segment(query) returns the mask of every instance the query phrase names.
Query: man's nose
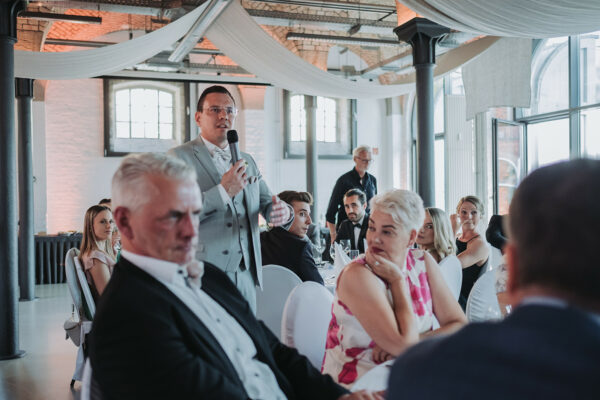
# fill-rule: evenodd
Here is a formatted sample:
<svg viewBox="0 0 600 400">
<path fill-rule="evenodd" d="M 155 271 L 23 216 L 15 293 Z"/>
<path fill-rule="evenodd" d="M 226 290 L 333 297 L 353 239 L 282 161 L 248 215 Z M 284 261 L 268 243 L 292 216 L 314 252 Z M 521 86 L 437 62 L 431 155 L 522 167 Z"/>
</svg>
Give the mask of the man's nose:
<svg viewBox="0 0 600 400">
<path fill-rule="evenodd" d="M 311 224 L 312 222 L 311 216 L 309 214 L 307 217 L 307 224 Z"/>
<path fill-rule="evenodd" d="M 195 217 L 189 213 L 181 220 L 180 231 L 181 236 L 186 237 L 193 237 L 197 236 L 198 230 L 198 225 Z"/>
</svg>

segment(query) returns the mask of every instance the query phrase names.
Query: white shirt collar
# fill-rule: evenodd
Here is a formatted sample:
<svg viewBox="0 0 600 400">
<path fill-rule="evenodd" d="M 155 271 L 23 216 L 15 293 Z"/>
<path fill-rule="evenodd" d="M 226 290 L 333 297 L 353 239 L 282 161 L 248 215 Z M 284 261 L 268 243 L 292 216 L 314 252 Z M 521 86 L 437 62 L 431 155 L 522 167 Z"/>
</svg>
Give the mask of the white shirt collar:
<svg viewBox="0 0 600 400">
<path fill-rule="evenodd" d="M 123 249 L 120 255 L 158 280 L 169 283 L 174 283 L 174 277 L 181 273 L 178 271 L 182 270 L 184 276 L 187 276 L 187 269 L 175 263 L 150 257 L 139 255 Z M 204 271 L 204 266 L 202 262 L 199 262 L 198 265 L 201 270 L 201 277 Z"/>
<path fill-rule="evenodd" d="M 218 146 L 205 139 L 201 136 L 199 136 L 205 145 L 211 156 L 212 158 L 214 155 L 215 151 L 219 150 L 222 151 L 226 151 L 226 148 L 221 148 Z"/>
</svg>

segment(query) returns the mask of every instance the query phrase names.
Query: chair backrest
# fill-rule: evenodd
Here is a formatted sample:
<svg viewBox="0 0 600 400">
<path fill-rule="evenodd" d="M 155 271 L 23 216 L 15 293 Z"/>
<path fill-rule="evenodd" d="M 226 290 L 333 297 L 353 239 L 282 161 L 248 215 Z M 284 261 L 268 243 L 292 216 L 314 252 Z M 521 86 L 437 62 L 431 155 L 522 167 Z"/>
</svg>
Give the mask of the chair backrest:
<svg viewBox="0 0 600 400">
<path fill-rule="evenodd" d="M 466 308 L 466 316 L 470 322 L 484 321 L 494 319 L 501 319 L 501 314 L 496 293 L 496 270 L 491 270 L 482 275 L 475 283 L 468 298 Z"/>
<path fill-rule="evenodd" d="M 284 306 L 281 328 L 281 339 L 284 344 L 297 349 L 299 353 L 307 357 L 315 368 L 320 369 L 324 356 L 327 332 L 331 317 L 331 308 L 333 301 L 333 295 L 323 286 L 315 282 L 307 281 L 295 287 L 290 294 Z"/>
<path fill-rule="evenodd" d="M 262 320 L 267 326 L 277 337 L 281 339 L 281 320 L 285 303 L 291 291 L 298 285 L 302 283 L 301 279 L 292 271 L 284 267 L 276 265 L 268 265 L 263 267 L 263 291 L 257 290 L 257 319 Z"/>
<path fill-rule="evenodd" d="M 456 300 L 459 298 L 462 281 L 462 266 L 460 260 L 454 255 L 449 255 L 440 261 L 439 266 L 443 277 L 446 283 L 453 295 Z"/>
<path fill-rule="evenodd" d="M 488 242 L 489 250 L 489 257 L 488 266 L 492 269 L 496 268 L 497 267 L 501 264 L 503 263 L 503 258 L 502 254 L 500 250 L 492 246 Z"/>
<path fill-rule="evenodd" d="M 79 250 L 75 248 L 71 248 L 66 254 L 65 259 L 65 270 L 67 285 L 71 294 L 75 310 L 78 320 L 81 320 L 82 316 L 85 316 L 82 294 L 78 280 L 75 261 L 79 254 Z"/>
<path fill-rule="evenodd" d="M 81 263 L 78 257 L 75 257 L 74 260 L 75 265 L 78 279 L 80 286 L 84 296 L 84 309 L 86 317 L 92 321 L 95 314 L 95 302 L 92 295 L 85 273 L 82 268 Z"/>
</svg>

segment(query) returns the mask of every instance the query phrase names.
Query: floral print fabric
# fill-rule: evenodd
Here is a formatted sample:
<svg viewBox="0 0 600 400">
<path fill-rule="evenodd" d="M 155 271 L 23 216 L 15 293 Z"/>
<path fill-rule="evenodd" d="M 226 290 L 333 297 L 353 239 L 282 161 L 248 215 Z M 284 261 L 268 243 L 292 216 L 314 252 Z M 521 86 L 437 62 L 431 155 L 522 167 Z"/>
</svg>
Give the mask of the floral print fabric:
<svg viewBox="0 0 600 400">
<path fill-rule="evenodd" d="M 364 374 L 376 365 L 372 359 L 372 350 L 375 344 L 356 318 L 344 303 L 335 294 L 332 309 L 332 316 L 326 337 L 326 349 L 321 372 L 331 375 L 334 380 L 344 387 L 349 388 Z M 425 267 L 423 251 L 414 249 L 408 251 L 406 261 L 407 280 L 412 300 L 413 310 L 416 317 L 420 333 L 431 330 L 434 318 L 432 308 L 432 300 Z M 380 280 L 381 290 L 385 291 L 391 306 L 392 304 L 392 297 L 384 282 Z M 363 259 L 356 260 L 368 268 Z"/>
</svg>

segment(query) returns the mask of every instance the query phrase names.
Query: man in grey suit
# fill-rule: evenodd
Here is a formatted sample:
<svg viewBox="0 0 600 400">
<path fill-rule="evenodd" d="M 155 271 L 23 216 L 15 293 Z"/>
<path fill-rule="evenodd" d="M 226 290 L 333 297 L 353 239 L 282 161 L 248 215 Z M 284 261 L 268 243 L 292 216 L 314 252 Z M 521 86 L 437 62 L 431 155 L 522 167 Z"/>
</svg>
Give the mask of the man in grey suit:
<svg viewBox="0 0 600 400">
<path fill-rule="evenodd" d="M 218 266 L 224 270 L 249 303 L 253 311 L 256 311 L 256 286 L 262 287 L 262 266 L 258 220 L 259 213 L 274 226 L 280 226 L 287 230 L 293 221 L 293 213 L 286 204 L 273 195 L 262 178 L 254 160 L 249 154 L 241 152 L 242 159 L 232 165 L 227 139 L 227 131 L 233 127 L 237 113 L 234 99 L 227 89 L 221 86 L 211 86 L 205 90 L 199 98 L 195 119 L 202 132 L 196 139 L 168 151 L 195 168 L 202 193 L 203 203 L 199 232 L 200 238 L 196 258 Z"/>
</svg>

